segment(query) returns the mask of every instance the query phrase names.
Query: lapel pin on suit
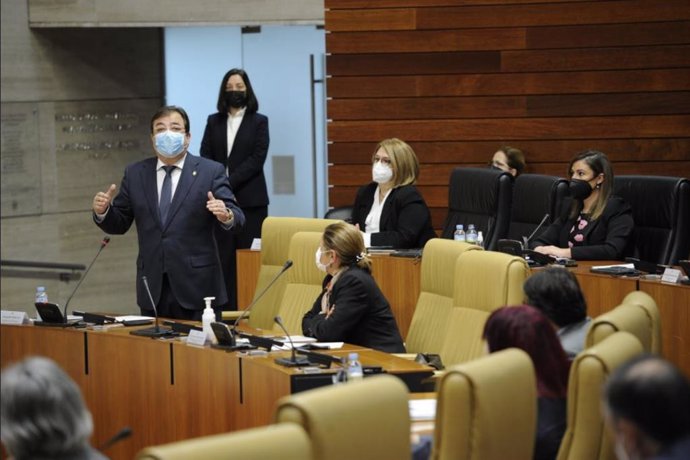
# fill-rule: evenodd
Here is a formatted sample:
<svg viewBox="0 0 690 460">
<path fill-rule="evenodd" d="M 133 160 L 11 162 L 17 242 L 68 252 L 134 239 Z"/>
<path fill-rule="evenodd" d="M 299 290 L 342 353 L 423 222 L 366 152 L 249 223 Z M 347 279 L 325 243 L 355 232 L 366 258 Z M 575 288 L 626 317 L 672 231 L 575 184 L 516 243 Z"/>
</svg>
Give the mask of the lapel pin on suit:
<svg viewBox="0 0 690 460">
<path fill-rule="evenodd" d="M 192 176 L 196 176 L 197 175 L 197 171 L 195 169 L 192 173 Z"/>
</svg>

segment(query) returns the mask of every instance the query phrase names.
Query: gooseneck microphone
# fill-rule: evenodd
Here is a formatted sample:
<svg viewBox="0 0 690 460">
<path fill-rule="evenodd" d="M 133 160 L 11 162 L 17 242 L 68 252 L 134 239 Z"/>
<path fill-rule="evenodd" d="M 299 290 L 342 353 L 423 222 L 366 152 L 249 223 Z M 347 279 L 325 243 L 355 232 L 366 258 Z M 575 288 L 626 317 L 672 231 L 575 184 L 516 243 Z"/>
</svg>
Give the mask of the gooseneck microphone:
<svg viewBox="0 0 690 460">
<path fill-rule="evenodd" d="M 145 275 L 142 275 L 141 279 L 143 283 L 153 309 L 155 320 L 154 327 L 141 329 L 132 331 L 129 333 L 132 335 L 147 337 L 165 337 L 173 334 L 172 330 L 168 328 L 160 328 L 159 323 L 159 318 L 155 301 L 154 301 Z"/>
<path fill-rule="evenodd" d="M 67 323 L 67 316 L 68 306 L 71 300 L 77 291 L 88 274 L 92 267 L 104 248 L 107 246 L 110 241 L 110 237 L 106 235 L 102 240 L 99 248 L 95 256 L 81 278 L 73 291 L 66 301 L 63 311 L 63 318 L 65 323 Z"/>
<path fill-rule="evenodd" d="M 295 346 L 289 333 L 284 324 L 280 315 L 274 316 L 274 322 L 285 332 L 287 340 L 289 341 L 291 348 L 291 358 L 278 358 L 274 360 L 275 363 L 283 366 L 290 367 L 296 367 L 307 366 L 311 364 L 307 358 L 297 358 Z"/>
<path fill-rule="evenodd" d="M 288 269 L 292 267 L 293 263 L 292 260 L 287 260 L 280 271 L 260 293 L 254 299 L 238 318 L 234 321 L 232 329 L 234 334 L 238 326 L 240 321 L 246 317 L 254 306 L 266 293 L 271 287 Z"/>
<path fill-rule="evenodd" d="M 102 452 L 110 447 L 116 443 L 121 441 L 131 436 L 132 434 L 132 429 L 128 426 L 123 428 L 119 431 L 111 438 L 101 445 L 98 450 Z"/>
<path fill-rule="evenodd" d="M 532 233 L 527 237 L 523 237 L 523 248 L 525 249 L 529 249 L 529 243 L 534 236 L 541 228 L 547 220 L 549 217 L 549 213 L 546 213 L 539 224 L 538 225 Z"/>
</svg>

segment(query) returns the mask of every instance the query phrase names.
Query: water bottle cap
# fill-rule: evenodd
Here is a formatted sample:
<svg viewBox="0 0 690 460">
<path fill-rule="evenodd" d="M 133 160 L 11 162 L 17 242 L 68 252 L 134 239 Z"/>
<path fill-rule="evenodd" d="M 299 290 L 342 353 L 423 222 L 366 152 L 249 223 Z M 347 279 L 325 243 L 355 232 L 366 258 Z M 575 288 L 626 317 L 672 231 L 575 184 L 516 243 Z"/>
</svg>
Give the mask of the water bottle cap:
<svg viewBox="0 0 690 460">
<path fill-rule="evenodd" d="M 354 361 L 359 359 L 358 353 L 352 352 L 350 354 L 349 352 L 348 358 L 350 361 Z"/>
<path fill-rule="evenodd" d="M 457 224 L 456 227 L 457 230 L 459 230 L 463 229 L 463 224 Z"/>
<path fill-rule="evenodd" d="M 37 289 L 37 291 L 45 291 L 45 287 L 43 286 L 38 286 Z"/>
</svg>

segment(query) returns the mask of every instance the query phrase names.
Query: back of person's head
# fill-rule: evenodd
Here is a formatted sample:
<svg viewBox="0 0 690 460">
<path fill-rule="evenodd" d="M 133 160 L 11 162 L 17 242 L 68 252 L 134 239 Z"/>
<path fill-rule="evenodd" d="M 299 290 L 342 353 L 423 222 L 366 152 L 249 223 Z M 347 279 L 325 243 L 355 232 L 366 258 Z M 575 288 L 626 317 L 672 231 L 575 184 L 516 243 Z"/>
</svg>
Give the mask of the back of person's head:
<svg viewBox="0 0 690 460">
<path fill-rule="evenodd" d="M 332 250 L 337 253 L 340 260 L 341 266 L 357 266 L 371 272 L 371 261 L 367 253 L 361 232 L 354 225 L 343 222 L 337 222 L 327 226 L 324 231 L 323 236 L 323 242 L 325 249 Z"/>
<path fill-rule="evenodd" d="M 613 168 L 606 154 L 599 151 L 590 149 L 580 152 L 573 157 L 569 163 L 567 172 L 569 179 L 573 174 L 573 166 L 575 162 L 582 160 L 592 169 L 595 178 L 601 174 L 604 178 L 603 182 L 598 186 L 599 190 L 599 195 L 594 205 L 590 211 L 592 219 L 598 219 L 601 215 L 612 193 L 613 189 L 614 177 Z"/>
<path fill-rule="evenodd" d="M 221 113 L 228 113 L 231 109 L 226 97 L 226 86 L 228 81 L 233 75 L 237 75 L 242 78 L 246 89 L 246 113 L 253 113 L 257 112 L 259 108 L 259 104 L 248 75 L 245 70 L 237 68 L 233 68 L 224 75 L 221 81 L 217 103 L 217 110 Z"/>
<path fill-rule="evenodd" d="M 377 146 L 374 155 L 381 149 L 385 150 L 390 159 L 393 172 L 393 176 L 392 180 L 394 187 L 415 184 L 419 175 L 419 161 L 413 149 L 405 142 L 397 138 L 392 138 L 381 141 Z"/>
<path fill-rule="evenodd" d="M 486 341 L 490 353 L 513 347 L 524 350 L 531 358 L 534 365 L 537 378 L 538 393 L 540 397 L 555 398 L 562 398 L 566 397 L 570 363 L 564 350 L 550 321 L 537 309 L 527 305 L 502 307 L 492 312 L 484 326 L 483 337 Z"/>
<path fill-rule="evenodd" d="M 31 357 L 4 369 L 1 376 L 0 395 L 0 437 L 9 454 L 17 460 L 60 457 L 67 458 L 72 454 L 76 455 L 88 447 L 93 428 L 92 417 L 85 404 L 79 389 L 69 376 L 53 361 L 42 357 Z"/>
<path fill-rule="evenodd" d="M 648 440 L 662 448 L 690 435 L 690 382 L 675 366 L 662 358 L 654 355 L 641 355 L 631 360 L 620 367 L 612 374 L 604 387 L 603 396 L 605 406 L 608 412 L 610 421 L 615 425 L 621 420 L 626 420 L 636 426 Z"/>
<path fill-rule="evenodd" d="M 587 307 L 585 299 L 575 275 L 565 268 L 559 267 L 548 267 L 532 274 L 525 282 L 523 288 L 526 303 L 539 309 L 555 324 L 560 328 L 582 321 L 587 317 Z"/>
</svg>

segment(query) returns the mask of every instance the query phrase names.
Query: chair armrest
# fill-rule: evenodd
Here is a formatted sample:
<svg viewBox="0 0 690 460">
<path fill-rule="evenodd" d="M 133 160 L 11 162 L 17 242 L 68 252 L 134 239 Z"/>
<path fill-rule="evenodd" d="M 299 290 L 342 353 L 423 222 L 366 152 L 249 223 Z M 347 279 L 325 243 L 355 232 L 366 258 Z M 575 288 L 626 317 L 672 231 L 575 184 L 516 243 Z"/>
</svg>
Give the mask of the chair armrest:
<svg viewBox="0 0 690 460">
<path fill-rule="evenodd" d="M 244 309 L 239 311 L 222 311 L 221 314 L 222 314 L 221 318 L 224 320 L 236 320 L 244 313 Z M 245 315 L 245 318 L 248 318 L 251 314 L 250 312 Z"/>
</svg>

